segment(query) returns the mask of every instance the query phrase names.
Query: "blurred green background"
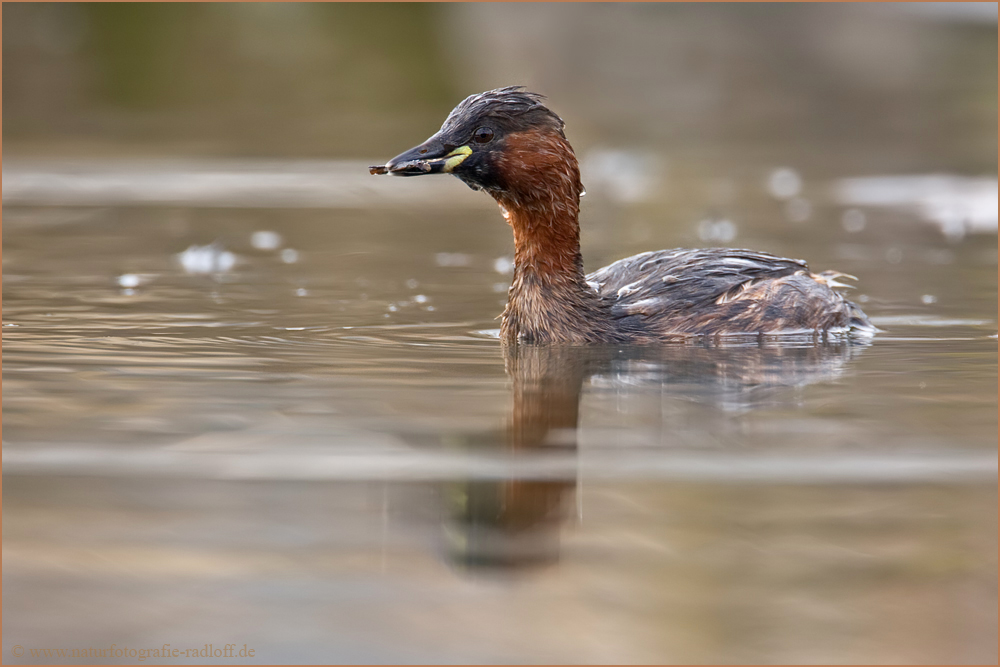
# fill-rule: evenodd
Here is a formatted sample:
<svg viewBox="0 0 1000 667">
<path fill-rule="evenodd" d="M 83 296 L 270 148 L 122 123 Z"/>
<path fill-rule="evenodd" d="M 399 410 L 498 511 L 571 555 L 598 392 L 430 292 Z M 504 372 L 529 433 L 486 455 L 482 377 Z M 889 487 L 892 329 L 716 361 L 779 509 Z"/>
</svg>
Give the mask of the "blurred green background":
<svg viewBox="0 0 1000 667">
<path fill-rule="evenodd" d="M 183 155 L 384 159 L 428 135 L 463 96 L 501 85 L 522 84 L 549 96 L 578 149 L 597 144 L 648 147 L 687 160 L 737 164 L 802 160 L 814 164 L 819 176 L 933 169 L 973 174 L 997 172 L 997 67 L 996 4 L 663 4 L 178 3 L 14 4 L 4 6 L 3 41 L 4 144 L 9 155 Z"/>
</svg>

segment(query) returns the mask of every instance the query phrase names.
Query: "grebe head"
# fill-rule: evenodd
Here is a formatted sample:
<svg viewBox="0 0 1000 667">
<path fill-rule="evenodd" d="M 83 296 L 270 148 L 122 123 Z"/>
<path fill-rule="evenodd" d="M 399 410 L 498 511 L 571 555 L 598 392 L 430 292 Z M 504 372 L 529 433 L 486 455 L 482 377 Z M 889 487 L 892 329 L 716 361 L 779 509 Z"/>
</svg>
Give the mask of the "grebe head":
<svg viewBox="0 0 1000 667">
<path fill-rule="evenodd" d="M 386 164 L 385 170 L 392 175 L 413 176 L 450 172 L 475 190 L 485 190 L 498 199 L 523 199 L 553 186 L 552 180 L 568 182 L 574 191 L 569 196 L 578 196 L 581 190 L 576 159 L 563 131 L 564 121 L 542 104 L 543 96 L 526 91 L 522 86 L 510 86 L 470 96 L 460 103 L 448 116 L 440 130 L 420 145 L 397 156 Z"/>
</svg>

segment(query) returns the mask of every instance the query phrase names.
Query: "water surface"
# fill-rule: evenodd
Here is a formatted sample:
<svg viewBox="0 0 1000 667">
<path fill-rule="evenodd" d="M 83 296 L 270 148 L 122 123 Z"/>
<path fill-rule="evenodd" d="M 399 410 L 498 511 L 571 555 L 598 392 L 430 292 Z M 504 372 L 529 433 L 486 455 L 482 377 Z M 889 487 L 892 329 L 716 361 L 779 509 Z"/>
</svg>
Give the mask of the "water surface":
<svg viewBox="0 0 1000 667">
<path fill-rule="evenodd" d="M 844 205 L 817 200 L 811 223 L 783 221 L 779 206 L 765 197 L 746 207 L 736 243 L 808 258 L 816 270 L 834 267 L 861 277 L 856 294 L 883 331 L 872 340 L 750 340 L 740 344 L 504 350 L 494 336 L 509 277 L 510 233 L 490 205 L 309 209 L 156 206 L 48 207 L 10 203 L 4 209 L 4 606 L 4 647 L 249 645 L 257 661 L 442 662 L 979 662 L 993 659 L 996 643 L 996 237 L 975 235 L 950 240 L 911 212 L 868 209 L 864 230 L 840 224 Z M 600 197 L 585 207 L 584 249 L 589 269 L 637 250 L 701 241 L 705 226 L 648 223 L 683 213 L 617 207 Z M 30 653 L 12 661 L 53 662 Z"/>
</svg>

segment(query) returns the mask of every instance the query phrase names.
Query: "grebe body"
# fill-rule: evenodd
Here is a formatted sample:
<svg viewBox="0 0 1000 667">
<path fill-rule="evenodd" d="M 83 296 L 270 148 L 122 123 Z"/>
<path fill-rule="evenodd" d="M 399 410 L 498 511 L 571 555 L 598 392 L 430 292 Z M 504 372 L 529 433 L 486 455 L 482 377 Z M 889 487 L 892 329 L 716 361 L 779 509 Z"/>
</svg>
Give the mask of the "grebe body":
<svg viewBox="0 0 1000 667">
<path fill-rule="evenodd" d="M 804 261 L 748 250 L 724 248 L 662 250 L 623 259 L 585 276 L 579 244 L 579 201 L 583 192 L 577 159 L 565 135 L 563 121 L 542 103 L 543 98 L 520 87 L 507 87 L 468 97 L 450 113 L 440 130 L 426 141 L 371 171 L 402 176 L 451 173 L 476 190 L 482 190 L 494 197 L 513 232 L 515 245 L 514 274 L 501 324 L 501 340 L 506 343 L 642 343 L 698 336 L 875 330 L 863 312 L 837 292 L 837 277 L 852 277 L 837 272 L 811 273 Z"/>
</svg>

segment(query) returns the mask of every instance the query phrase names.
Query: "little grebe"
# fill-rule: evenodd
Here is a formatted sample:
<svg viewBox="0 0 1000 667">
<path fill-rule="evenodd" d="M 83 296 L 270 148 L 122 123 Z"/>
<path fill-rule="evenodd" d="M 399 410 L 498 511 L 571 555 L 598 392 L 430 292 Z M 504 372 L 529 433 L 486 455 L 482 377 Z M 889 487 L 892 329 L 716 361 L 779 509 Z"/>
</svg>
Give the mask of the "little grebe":
<svg viewBox="0 0 1000 667">
<path fill-rule="evenodd" d="M 515 245 L 514 274 L 501 324 L 501 339 L 506 343 L 610 343 L 647 342 L 683 337 L 726 334 L 846 331 L 851 329 L 875 331 L 864 312 L 833 289 L 842 273 L 811 274 L 805 262 L 755 251 L 724 248 L 662 250 L 628 257 L 584 276 L 579 241 L 579 200 L 583 192 L 577 159 L 564 133 L 564 121 L 541 103 L 544 98 L 515 85 L 467 97 L 449 114 L 440 130 L 420 145 L 390 160 L 384 167 L 371 167 L 371 173 L 409 176 L 450 172 L 474 189 L 490 193 L 513 230 Z"/>
</svg>

